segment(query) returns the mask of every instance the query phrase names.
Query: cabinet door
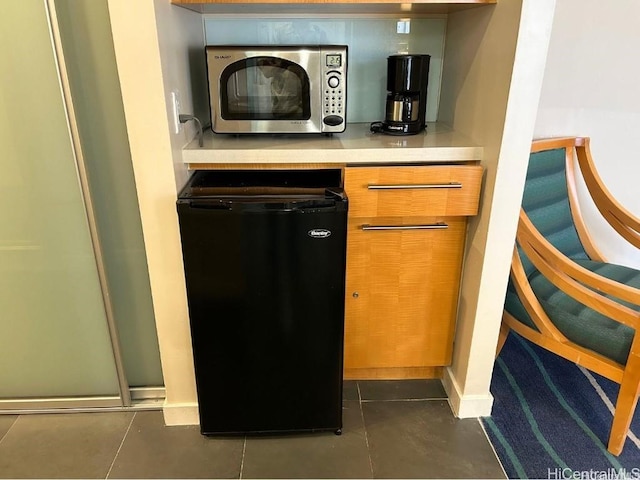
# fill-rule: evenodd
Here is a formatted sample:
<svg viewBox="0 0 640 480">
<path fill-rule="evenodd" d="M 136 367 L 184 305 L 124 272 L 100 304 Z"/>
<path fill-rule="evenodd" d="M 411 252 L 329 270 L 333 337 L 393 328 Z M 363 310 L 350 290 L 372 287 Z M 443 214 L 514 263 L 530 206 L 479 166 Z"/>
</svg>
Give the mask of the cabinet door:
<svg viewBox="0 0 640 480">
<path fill-rule="evenodd" d="M 365 219 L 358 218 L 349 220 L 347 261 L 345 332 L 345 369 L 381 369 L 443 366 L 450 363 L 466 222 L 465 217 L 422 218 L 420 223 L 412 222 L 413 227 L 439 223 L 436 229 L 408 228 L 407 222 L 385 222 L 385 218 Z M 393 229 L 367 230 L 367 226 L 391 226 Z"/>
</svg>

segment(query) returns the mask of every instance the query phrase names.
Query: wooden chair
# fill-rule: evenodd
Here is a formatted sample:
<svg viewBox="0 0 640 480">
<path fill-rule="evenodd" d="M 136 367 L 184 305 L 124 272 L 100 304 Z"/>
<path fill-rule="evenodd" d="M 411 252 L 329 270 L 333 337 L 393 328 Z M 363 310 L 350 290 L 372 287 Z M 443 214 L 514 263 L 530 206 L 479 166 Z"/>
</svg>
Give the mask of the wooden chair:
<svg viewBox="0 0 640 480">
<path fill-rule="evenodd" d="M 610 195 L 595 170 L 590 152 L 588 138 L 558 138 L 533 142 L 511 268 L 511 275 L 504 308 L 499 349 L 511 329 L 536 344 L 620 384 L 620 388 L 607 449 L 614 455 L 621 454 L 637 402 L 640 388 L 640 335 L 635 334 L 640 326 L 640 270 L 607 263 L 590 238 L 581 215 L 577 199 L 574 172 L 574 155 L 596 206 L 612 227 L 631 243 L 640 249 L 640 220 L 629 213 Z"/>
</svg>

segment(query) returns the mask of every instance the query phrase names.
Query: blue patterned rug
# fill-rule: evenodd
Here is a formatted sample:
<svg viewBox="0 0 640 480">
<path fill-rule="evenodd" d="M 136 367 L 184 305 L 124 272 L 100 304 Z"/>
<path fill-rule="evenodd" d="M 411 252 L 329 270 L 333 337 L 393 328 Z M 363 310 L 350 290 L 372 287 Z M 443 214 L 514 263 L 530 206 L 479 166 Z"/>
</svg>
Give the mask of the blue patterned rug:
<svg viewBox="0 0 640 480">
<path fill-rule="evenodd" d="M 619 458 L 609 454 L 606 449 L 612 418 L 611 410 L 617 398 L 619 385 L 538 347 L 511 332 L 496 362 L 491 383 L 491 392 L 494 397 L 492 415 L 481 420 L 509 478 L 539 478 L 556 480 L 567 478 L 617 478 L 640 479 L 640 409 L 636 410 L 629 437 Z"/>
</svg>

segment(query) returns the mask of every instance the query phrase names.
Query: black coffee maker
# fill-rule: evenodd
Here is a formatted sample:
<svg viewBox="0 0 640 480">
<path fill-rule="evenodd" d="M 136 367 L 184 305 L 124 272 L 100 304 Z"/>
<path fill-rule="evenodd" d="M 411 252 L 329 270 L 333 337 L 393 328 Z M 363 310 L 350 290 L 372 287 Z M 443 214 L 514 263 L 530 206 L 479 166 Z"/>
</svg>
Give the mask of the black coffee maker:
<svg viewBox="0 0 640 480">
<path fill-rule="evenodd" d="M 426 127 L 425 117 L 426 113 L 428 77 L 430 60 L 430 55 L 418 54 L 390 55 L 387 60 L 387 88 L 386 111 L 385 120 L 381 122 L 375 122 L 371 124 L 371 131 L 395 135 L 412 135 L 423 131 Z"/>
</svg>

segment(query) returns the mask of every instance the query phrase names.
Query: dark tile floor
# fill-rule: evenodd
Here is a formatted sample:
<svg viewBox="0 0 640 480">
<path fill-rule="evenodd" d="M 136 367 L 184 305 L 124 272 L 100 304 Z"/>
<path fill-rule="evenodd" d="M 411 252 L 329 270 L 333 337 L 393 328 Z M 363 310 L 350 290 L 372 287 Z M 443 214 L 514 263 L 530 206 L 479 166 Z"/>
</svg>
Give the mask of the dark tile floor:
<svg viewBox="0 0 640 480">
<path fill-rule="evenodd" d="M 164 427 L 161 411 L 28 415 L 0 415 L 0 478 L 332 478 L 506 478 L 478 419 L 456 419 L 452 415 L 439 381 L 415 381 L 398 382 L 378 381 L 344 382 L 343 433 L 340 437 L 330 432 L 260 437 L 205 438 L 196 426 Z"/>
</svg>

